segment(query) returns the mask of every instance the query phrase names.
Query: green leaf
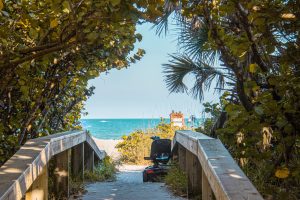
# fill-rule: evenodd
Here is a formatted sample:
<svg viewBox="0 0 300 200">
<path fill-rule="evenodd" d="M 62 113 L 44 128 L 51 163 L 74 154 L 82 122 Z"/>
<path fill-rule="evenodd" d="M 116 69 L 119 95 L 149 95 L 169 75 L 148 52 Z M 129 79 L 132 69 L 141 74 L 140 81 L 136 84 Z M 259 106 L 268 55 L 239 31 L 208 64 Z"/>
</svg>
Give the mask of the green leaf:
<svg viewBox="0 0 300 200">
<path fill-rule="evenodd" d="M 258 66 L 255 62 L 254 64 L 250 64 L 249 67 L 249 72 L 251 73 L 255 73 L 257 70 Z"/>
<path fill-rule="evenodd" d="M 58 20 L 56 19 L 54 19 L 50 21 L 50 28 L 54 28 L 58 26 Z"/>
<path fill-rule="evenodd" d="M 110 0 L 110 3 L 114 6 L 116 6 L 120 4 L 121 0 Z"/>
<path fill-rule="evenodd" d="M 29 96 L 29 87 L 25 86 L 21 86 L 20 89 L 20 90 L 23 94 L 25 98 Z"/>
<path fill-rule="evenodd" d="M 92 32 L 88 34 L 87 34 L 86 38 L 90 41 L 92 42 L 96 40 L 98 35 L 96 32 Z"/>
<path fill-rule="evenodd" d="M 264 114 L 264 111 L 262 107 L 260 106 L 256 106 L 254 109 L 257 114 L 262 115 Z"/>
<path fill-rule="evenodd" d="M 68 13 L 70 13 L 71 9 L 70 5 L 68 1 L 64 1 L 62 4 L 63 8 L 63 12 Z"/>
<path fill-rule="evenodd" d="M 0 0 L 0 12 L 4 7 L 4 5 L 2 0 Z"/>
</svg>

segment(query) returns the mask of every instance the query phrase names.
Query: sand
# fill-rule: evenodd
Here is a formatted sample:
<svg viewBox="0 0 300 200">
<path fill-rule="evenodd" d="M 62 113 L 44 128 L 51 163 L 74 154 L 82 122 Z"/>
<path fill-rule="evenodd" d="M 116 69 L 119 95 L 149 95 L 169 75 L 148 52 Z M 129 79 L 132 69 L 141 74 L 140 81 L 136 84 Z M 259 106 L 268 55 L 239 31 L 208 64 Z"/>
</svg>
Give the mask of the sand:
<svg viewBox="0 0 300 200">
<path fill-rule="evenodd" d="M 115 160 L 117 160 L 120 156 L 119 152 L 118 151 L 115 147 L 121 140 L 105 139 L 98 139 L 94 137 L 93 138 L 97 145 L 100 150 L 104 150 L 107 154 L 108 155 L 114 159 Z"/>
</svg>

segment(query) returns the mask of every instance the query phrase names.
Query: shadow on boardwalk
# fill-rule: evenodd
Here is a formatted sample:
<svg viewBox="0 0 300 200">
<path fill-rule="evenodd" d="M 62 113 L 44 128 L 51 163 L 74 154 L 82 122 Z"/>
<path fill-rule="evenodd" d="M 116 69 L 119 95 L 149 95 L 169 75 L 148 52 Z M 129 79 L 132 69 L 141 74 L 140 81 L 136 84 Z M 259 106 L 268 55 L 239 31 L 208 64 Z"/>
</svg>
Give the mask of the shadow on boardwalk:
<svg viewBox="0 0 300 200">
<path fill-rule="evenodd" d="M 86 187 L 88 192 L 83 196 L 83 200 L 154 200 L 152 199 L 159 200 L 183 200 L 183 198 L 173 196 L 168 190 L 163 183 L 143 183 L 142 178 L 142 170 L 145 166 L 131 166 L 125 165 L 120 167 L 120 171 L 117 175 L 117 180 L 113 182 L 101 182 L 89 184 Z"/>
</svg>

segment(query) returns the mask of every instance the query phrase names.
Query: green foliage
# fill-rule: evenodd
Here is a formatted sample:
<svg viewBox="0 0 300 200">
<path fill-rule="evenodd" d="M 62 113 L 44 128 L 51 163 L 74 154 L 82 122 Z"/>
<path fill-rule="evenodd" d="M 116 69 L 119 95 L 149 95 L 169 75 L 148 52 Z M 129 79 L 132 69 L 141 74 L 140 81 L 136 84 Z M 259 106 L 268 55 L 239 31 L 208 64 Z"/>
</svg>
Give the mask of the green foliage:
<svg viewBox="0 0 300 200">
<path fill-rule="evenodd" d="M 84 182 L 79 180 L 80 181 L 76 180 L 75 180 L 71 177 L 69 180 L 70 196 L 80 196 L 86 192 L 84 185 Z"/>
<path fill-rule="evenodd" d="M 299 58 L 300 54 L 299 41 L 299 31 L 300 27 L 299 20 L 300 4 L 296 1 L 258 1 L 254 0 L 246 1 L 203 1 L 178 0 L 167 2 L 165 8 L 163 16 L 157 20 L 160 30 L 170 16 L 175 16 L 176 23 L 184 25 L 179 28 L 179 42 L 183 38 L 187 40 L 181 50 L 183 55 L 192 59 L 193 63 L 197 63 L 199 58 L 201 62 L 209 63 L 212 69 L 220 70 L 226 78 L 226 85 L 224 89 L 229 93 L 225 99 L 221 99 L 222 107 L 227 113 L 227 121 L 224 128 L 220 128 L 217 135 L 230 151 L 239 164 L 244 168 L 247 174 L 266 198 L 271 199 L 296 199 L 300 199 L 300 178 L 299 174 L 300 166 L 299 160 L 300 154 L 299 146 L 300 136 L 299 131 L 300 108 L 299 100 L 300 77 Z M 198 73 L 195 80 L 195 87 L 200 92 L 212 84 L 210 76 L 204 73 Z M 214 65 L 203 57 L 208 52 L 221 60 L 221 67 Z M 168 71 L 167 76 L 179 77 L 183 74 L 179 70 Z M 177 69 L 178 65 L 173 59 L 169 65 L 173 69 Z M 207 132 L 212 123 L 210 118 L 205 131 Z M 186 67 L 191 64 L 180 62 Z M 181 80 L 173 83 L 181 83 Z"/>
<path fill-rule="evenodd" d="M 120 69 L 125 68 L 140 59 L 146 52 L 140 49 L 133 53 L 135 43 L 141 41 L 142 37 L 136 30 L 136 25 L 148 21 L 152 21 L 162 14 L 162 8 L 163 2 L 146 2 L 138 0 L 121 1 L 117 0 L 54 0 L 6 1 L 0 0 L 0 7 L 0 128 L 0 166 L 4 163 L 26 140 L 71 129 L 80 129 L 79 120 L 83 110 L 84 103 L 93 93 L 94 87 L 88 87 L 88 81 L 113 68 Z"/>
<path fill-rule="evenodd" d="M 116 177 L 116 163 L 108 156 L 102 160 L 100 164 L 97 165 L 94 169 L 94 171 L 85 171 L 84 173 L 84 177 L 85 181 L 89 181 L 93 182 L 100 181 L 111 181 L 115 179 Z"/>
<path fill-rule="evenodd" d="M 210 135 L 213 127 L 221 113 L 221 107 L 219 103 L 215 103 L 213 104 L 209 102 L 205 102 L 207 103 L 203 103 L 204 108 L 204 112 L 208 114 L 208 115 L 205 119 L 203 126 L 198 127 L 195 131 L 208 135 Z"/>
<path fill-rule="evenodd" d="M 153 129 L 149 129 L 145 131 L 137 130 L 127 136 L 123 136 L 121 142 L 117 144 L 116 148 L 117 148 L 121 155 L 121 161 L 126 163 L 137 164 L 143 164 L 148 163 L 148 162 L 144 160 L 144 157 L 149 157 L 150 153 L 151 144 L 153 140 L 149 137 L 154 136 L 158 136 L 163 139 L 172 139 L 174 135 L 175 131 L 173 127 L 169 124 L 167 124 L 163 122 L 161 122 L 157 127 Z"/>
<path fill-rule="evenodd" d="M 175 194 L 182 196 L 188 195 L 187 194 L 188 182 L 188 178 L 185 172 L 180 169 L 177 163 L 173 163 L 171 166 L 170 170 L 169 170 L 167 175 L 165 177 L 165 182 Z"/>
</svg>

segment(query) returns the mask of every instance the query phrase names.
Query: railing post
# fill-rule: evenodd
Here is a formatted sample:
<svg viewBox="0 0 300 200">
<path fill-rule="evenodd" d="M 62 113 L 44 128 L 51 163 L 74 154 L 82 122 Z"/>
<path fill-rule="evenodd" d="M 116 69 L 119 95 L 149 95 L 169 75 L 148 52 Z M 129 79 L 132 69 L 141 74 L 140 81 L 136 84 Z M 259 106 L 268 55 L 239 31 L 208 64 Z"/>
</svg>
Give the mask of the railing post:
<svg viewBox="0 0 300 200">
<path fill-rule="evenodd" d="M 186 169 L 186 149 L 180 144 L 178 144 L 178 160 L 180 169 L 185 171 Z"/>
<path fill-rule="evenodd" d="M 186 170 L 188 177 L 188 187 L 189 193 L 190 193 L 194 195 L 199 194 L 201 194 L 201 175 L 202 171 L 199 160 L 198 159 L 193 153 L 187 150 L 186 151 Z"/>
<path fill-rule="evenodd" d="M 45 166 L 44 166 L 41 173 L 37 178 L 32 184 L 29 190 L 26 192 L 25 197 L 26 200 L 48 200 L 48 169 L 47 165 Z"/>
<path fill-rule="evenodd" d="M 70 150 L 68 149 L 54 156 L 54 161 L 55 165 L 54 170 L 54 196 L 60 199 L 64 199 L 69 197 L 69 158 Z"/>
<path fill-rule="evenodd" d="M 84 169 L 89 171 L 93 171 L 94 169 L 94 152 L 92 148 L 90 147 L 88 143 L 84 143 Z"/>
<path fill-rule="evenodd" d="M 101 161 L 98 157 L 96 153 L 94 153 L 94 167 L 97 167 L 101 162 Z"/>
<path fill-rule="evenodd" d="M 81 143 L 75 146 L 71 149 L 71 172 L 72 178 L 74 178 L 76 180 L 82 180 L 83 182 L 84 170 L 84 143 Z"/>
<path fill-rule="evenodd" d="M 212 190 L 209 183 L 207 178 L 202 168 L 202 200 L 211 200 L 213 199 L 213 195 Z"/>
</svg>

